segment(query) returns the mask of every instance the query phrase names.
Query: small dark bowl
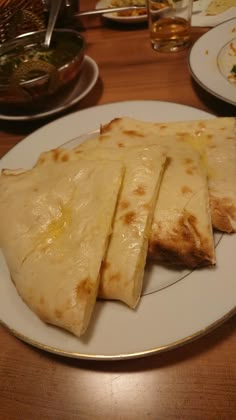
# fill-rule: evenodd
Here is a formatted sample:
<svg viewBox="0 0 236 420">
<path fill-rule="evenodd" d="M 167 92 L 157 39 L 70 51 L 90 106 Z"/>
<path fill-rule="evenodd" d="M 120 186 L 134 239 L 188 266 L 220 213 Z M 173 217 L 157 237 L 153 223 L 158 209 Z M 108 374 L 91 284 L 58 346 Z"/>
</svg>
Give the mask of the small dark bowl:
<svg viewBox="0 0 236 420">
<path fill-rule="evenodd" d="M 43 46 L 45 35 L 45 31 L 37 31 L 21 35 L 13 40 L 0 46 L 0 108 L 3 112 L 18 113 L 26 112 L 31 113 L 40 111 L 51 107 L 59 101 L 57 100 L 63 100 L 63 96 L 68 95 L 78 81 L 84 58 L 85 42 L 83 36 L 76 31 L 67 29 L 55 29 L 49 50 Z"/>
</svg>

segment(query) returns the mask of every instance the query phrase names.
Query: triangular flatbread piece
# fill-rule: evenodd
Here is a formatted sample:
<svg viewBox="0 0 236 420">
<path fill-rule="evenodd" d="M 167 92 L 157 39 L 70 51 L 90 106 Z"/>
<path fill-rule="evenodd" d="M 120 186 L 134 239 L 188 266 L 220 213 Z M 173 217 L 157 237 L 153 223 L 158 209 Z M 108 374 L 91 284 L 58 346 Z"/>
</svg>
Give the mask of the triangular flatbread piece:
<svg viewBox="0 0 236 420">
<path fill-rule="evenodd" d="M 162 130 L 166 130 L 166 124 L 150 123 L 125 118 L 114 120 L 102 129 L 102 134 L 98 137 L 84 142 L 77 148 L 77 152 L 84 150 L 90 150 L 93 143 L 99 150 L 109 146 L 119 150 L 126 150 L 137 145 L 155 144 L 171 159 L 165 172 L 160 191 L 156 208 L 154 212 L 153 222 L 149 242 L 149 256 L 165 263 L 192 268 L 199 267 L 215 263 L 214 245 L 209 205 L 208 188 L 206 169 L 203 164 L 201 154 L 181 136 L 167 135 L 161 135 Z"/>
<path fill-rule="evenodd" d="M 59 166 L 53 164 L 35 167 L 31 170 L 18 174 L 4 172 L 0 177 L 0 244 L 8 265 L 13 280 L 19 294 L 31 309 L 44 321 L 59 326 L 79 336 L 84 333 L 88 325 L 96 300 L 99 283 L 99 274 L 102 261 L 104 257 L 112 225 L 117 199 L 123 176 L 123 166 L 120 162 L 94 161 L 81 161 L 64 163 Z"/>
<path fill-rule="evenodd" d="M 163 172 L 165 167 L 166 157 L 159 147 L 150 145 L 146 147 L 116 148 L 98 148 L 86 150 L 68 150 L 58 149 L 43 153 L 38 161 L 38 165 L 46 165 L 53 161 L 59 163 L 66 160 L 81 159 L 105 159 L 122 161 L 125 167 L 125 174 L 119 198 L 114 220 L 113 230 L 105 258 L 102 267 L 101 277 L 99 291 L 99 296 L 105 299 L 114 299 L 122 301 L 131 307 L 136 307 L 139 301 L 142 288 L 144 269 L 146 261 L 148 244 L 153 216 L 155 206 Z"/>
<path fill-rule="evenodd" d="M 200 152 L 205 167 L 207 171 L 211 214 L 213 227 L 218 230 L 229 233 L 236 232 L 236 121 L 236 117 L 224 117 L 201 120 L 170 122 L 145 122 L 125 117 L 123 118 L 116 118 L 109 123 L 101 127 L 101 135 L 95 138 L 87 140 L 82 145 L 83 149 L 93 147 L 125 147 L 127 139 L 129 145 L 148 144 L 160 144 L 160 140 L 169 142 L 169 143 L 177 141 L 190 143 L 196 151 Z"/>
</svg>

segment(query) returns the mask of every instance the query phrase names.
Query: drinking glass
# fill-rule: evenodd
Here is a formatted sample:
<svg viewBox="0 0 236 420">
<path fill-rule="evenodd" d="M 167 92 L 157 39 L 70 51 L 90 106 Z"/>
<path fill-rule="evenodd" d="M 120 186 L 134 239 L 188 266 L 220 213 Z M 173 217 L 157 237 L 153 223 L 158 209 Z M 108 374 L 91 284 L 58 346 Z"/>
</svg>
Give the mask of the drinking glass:
<svg viewBox="0 0 236 420">
<path fill-rule="evenodd" d="M 154 50 L 162 52 L 174 52 L 186 48 L 190 42 L 191 20 L 192 14 L 193 0 L 147 0 L 148 8 L 149 30 L 151 44 Z"/>
</svg>

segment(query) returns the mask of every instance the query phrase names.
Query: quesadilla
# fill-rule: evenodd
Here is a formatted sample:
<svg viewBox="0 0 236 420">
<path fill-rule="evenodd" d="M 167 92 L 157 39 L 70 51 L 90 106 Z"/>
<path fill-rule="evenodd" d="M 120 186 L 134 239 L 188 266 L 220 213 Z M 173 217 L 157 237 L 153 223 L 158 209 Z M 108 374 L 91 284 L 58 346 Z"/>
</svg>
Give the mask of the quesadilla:
<svg viewBox="0 0 236 420">
<path fill-rule="evenodd" d="M 201 154 L 203 163 L 206 167 L 207 172 L 211 214 L 213 227 L 218 230 L 229 233 L 236 232 L 236 122 L 236 118 L 232 117 L 228 117 L 214 118 L 206 120 L 201 120 L 157 123 L 153 122 L 145 122 L 126 117 L 122 118 L 117 118 L 105 125 L 101 126 L 101 134 L 95 138 L 86 140 L 82 145 L 83 149 L 94 147 L 127 147 L 127 145 L 148 144 L 160 144 L 160 139 L 171 143 L 171 137 L 175 141 L 182 143 L 187 142 L 191 144 L 193 148 Z"/>
<path fill-rule="evenodd" d="M 98 160 L 105 159 L 122 161 L 125 167 L 125 174 L 114 219 L 113 230 L 105 258 L 103 262 L 99 290 L 99 297 L 106 299 L 114 299 L 122 301 L 131 307 L 136 307 L 139 301 L 142 288 L 144 269 L 145 264 L 153 214 L 164 168 L 166 159 L 165 155 L 158 146 L 153 146 L 145 147 L 141 146 L 124 149 L 107 148 L 83 150 L 68 150 L 58 149 L 43 153 L 36 165 L 44 166 L 54 161 L 59 164 L 65 160 L 84 159 L 94 159 Z"/>
<path fill-rule="evenodd" d="M 112 224 L 118 196 L 124 173 L 122 162 L 92 161 L 81 160 L 77 162 L 62 162 L 60 167 L 56 165 L 38 166 L 32 169 L 21 173 L 12 171 L 3 173 L 0 177 L 0 244 L 18 293 L 25 302 L 43 321 L 63 328 L 78 336 L 84 333 L 89 323 L 96 300 L 99 283 L 99 273 L 112 229 Z"/>
</svg>

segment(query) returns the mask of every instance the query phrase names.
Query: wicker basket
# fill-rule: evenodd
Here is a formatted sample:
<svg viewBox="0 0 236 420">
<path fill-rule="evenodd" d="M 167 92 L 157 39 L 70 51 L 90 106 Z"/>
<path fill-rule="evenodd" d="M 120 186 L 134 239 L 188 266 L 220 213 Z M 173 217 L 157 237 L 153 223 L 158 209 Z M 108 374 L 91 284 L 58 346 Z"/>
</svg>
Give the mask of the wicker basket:
<svg viewBox="0 0 236 420">
<path fill-rule="evenodd" d="M 43 0 L 0 0 L 0 43 L 5 42 L 23 33 L 43 29 L 45 28 L 45 16 L 44 5 Z"/>
</svg>

